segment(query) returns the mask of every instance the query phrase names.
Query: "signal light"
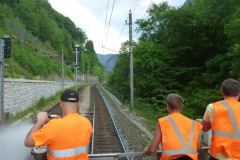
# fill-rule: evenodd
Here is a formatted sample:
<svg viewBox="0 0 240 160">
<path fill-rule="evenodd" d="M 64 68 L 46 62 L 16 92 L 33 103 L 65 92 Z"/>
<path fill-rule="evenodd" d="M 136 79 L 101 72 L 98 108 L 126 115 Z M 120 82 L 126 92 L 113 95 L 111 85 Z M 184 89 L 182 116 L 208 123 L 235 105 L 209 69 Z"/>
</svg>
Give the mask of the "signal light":
<svg viewBox="0 0 240 160">
<path fill-rule="evenodd" d="M 81 47 L 74 47 L 73 50 L 73 54 L 74 52 L 73 57 L 73 62 L 82 62 L 81 61 Z M 76 60 L 76 48 L 77 50 L 77 61 Z"/>
<path fill-rule="evenodd" d="M 11 38 L 2 38 L 4 41 L 4 45 L 3 49 L 4 51 L 3 50 L 4 56 L 4 58 L 11 58 Z"/>
</svg>

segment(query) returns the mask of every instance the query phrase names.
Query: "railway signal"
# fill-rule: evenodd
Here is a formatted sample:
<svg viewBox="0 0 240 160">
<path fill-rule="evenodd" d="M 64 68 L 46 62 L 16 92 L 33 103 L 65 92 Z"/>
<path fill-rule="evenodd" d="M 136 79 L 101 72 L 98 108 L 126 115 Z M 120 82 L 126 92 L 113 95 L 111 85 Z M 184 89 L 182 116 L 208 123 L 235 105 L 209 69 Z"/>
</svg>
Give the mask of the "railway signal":
<svg viewBox="0 0 240 160">
<path fill-rule="evenodd" d="M 0 121 L 1 122 L 0 125 L 4 125 L 4 121 L 5 117 L 4 112 L 4 67 L 9 65 L 4 63 L 4 58 L 11 58 L 11 39 L 8 35 L 4 35 L 4 38 L 1 38 L 0 49 L 0 72 L 1 70 L 0 79 L 0 83 L 1 81 L 0 88 L 0 118 L 1 116 Z"/>
<path fill-rule="evenodd" d="M 2 38 L 4 42 L 3 48 L 4 58 L 11 58 L 11 38 Z"/>
<path fill-rule="evenodd" d="M 81 47 L 74 47 L 73 50 L 73 62 L 77 62 L 75 63 L 80 62 L 81 62 Z"/>
<path fill-rule="evenodd" d="M 73 58 L 75 65 L 75 77 L 76 83 L 75 81 L 76 85 L 76 92 L 77 90 L 77 76 L 78 62 L 81 62 L 81 48 L 77 43 L 73 49 L 73 54 L 74 58 Z"/>
</svg>

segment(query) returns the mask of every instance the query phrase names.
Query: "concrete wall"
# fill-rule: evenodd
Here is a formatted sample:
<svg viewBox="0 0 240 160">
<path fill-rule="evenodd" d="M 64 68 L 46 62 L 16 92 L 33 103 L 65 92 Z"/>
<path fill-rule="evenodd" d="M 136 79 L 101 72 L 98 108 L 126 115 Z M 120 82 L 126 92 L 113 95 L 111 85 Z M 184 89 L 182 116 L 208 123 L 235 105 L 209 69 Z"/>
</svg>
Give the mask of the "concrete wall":
<svg viewBox="0 0 240 160">
<path fill-rule="evenodd" d="M 47 98 L 55 94 L 62 89 L 62 85 L 61 83 L 57 83 L 53 81 L 39 81 L 35 80 L 15 79 L 11 79 L 5 78 L 4 81 L 4 112 L 10 111 L 11 113 L 15 115 L 16 113 L 26 109 L 33 106 L 41 97 L 43 97 Z M 65 83 L 65 88 L 69 88 L 75 84 L 70 82 L 71 83 Z"/>
</svg>

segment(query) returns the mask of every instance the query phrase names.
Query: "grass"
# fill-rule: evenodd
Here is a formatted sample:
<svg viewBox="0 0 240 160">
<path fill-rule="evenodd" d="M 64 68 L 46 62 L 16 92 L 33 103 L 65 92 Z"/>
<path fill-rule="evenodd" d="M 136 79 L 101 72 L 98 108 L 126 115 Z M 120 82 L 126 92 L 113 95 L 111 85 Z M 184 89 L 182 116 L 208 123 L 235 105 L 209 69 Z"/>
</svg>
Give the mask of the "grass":
<svg viewBox="0 0 240 160">
<path fill-rule="evenodd" d="M 15 115 L 11 115 L 11 123 L 12 123 L 26 116 L 27 114 L 32 113 L 36 115 L 36 114 L 48 105 L 52 103 L 53 101 L 58 100 L 59 100 L 61 95 L 63 91 L 58 91 L 56 94 L 48 98 L 41 97 L 35 105 L 23 111 L 19 112 Z M 84 86 L 85 85 L 89 85 L 87 84 L 79 84 L 78 87 Z M 74 87 L 66 88 L 67 89 L 75 89 L 76 87 L 77 86 L 72 86 Z"/>
</svg>

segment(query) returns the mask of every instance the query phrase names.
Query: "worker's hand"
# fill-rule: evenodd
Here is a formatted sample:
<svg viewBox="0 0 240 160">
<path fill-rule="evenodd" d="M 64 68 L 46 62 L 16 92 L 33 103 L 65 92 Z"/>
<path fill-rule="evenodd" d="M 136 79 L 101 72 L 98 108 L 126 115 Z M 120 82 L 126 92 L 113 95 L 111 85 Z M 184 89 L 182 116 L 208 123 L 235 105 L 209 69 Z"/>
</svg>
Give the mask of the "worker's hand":
<svg viewBox="0 0 240 160">
<path fill-rule="evenodd" d="M 42 125 L 48 121 L 49 120 L 48 115 L 48 113 L 46 112 L 41 112 L 37 114 L 37 123 L 41 124 Z"/>
<path fill-rule="evenodd" d="M 144 148 L 146 149 L 143 150 L 143 152 L 147 153 L 148 149 L 148 146 Z"/>
</svg>

